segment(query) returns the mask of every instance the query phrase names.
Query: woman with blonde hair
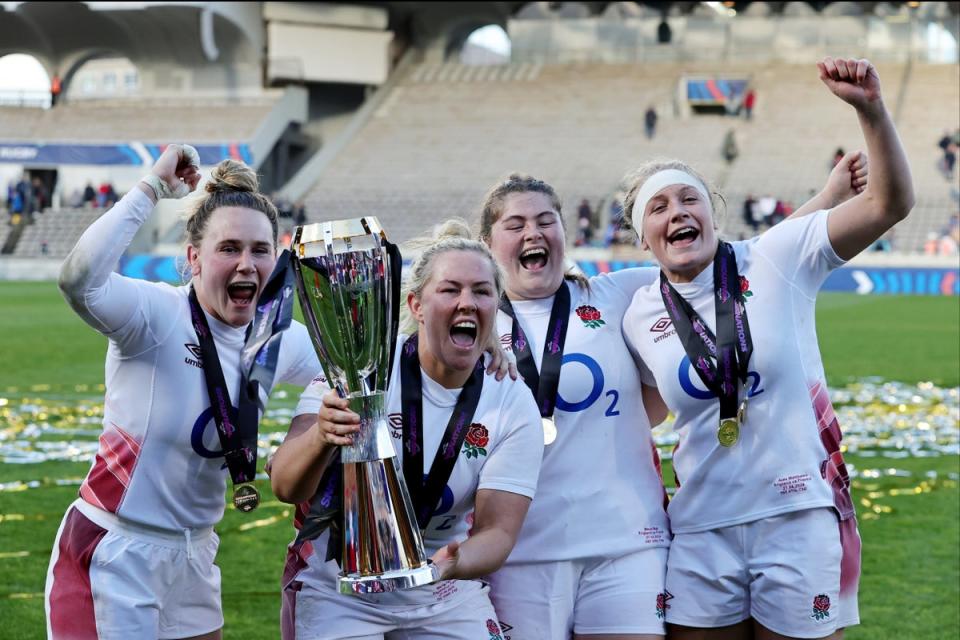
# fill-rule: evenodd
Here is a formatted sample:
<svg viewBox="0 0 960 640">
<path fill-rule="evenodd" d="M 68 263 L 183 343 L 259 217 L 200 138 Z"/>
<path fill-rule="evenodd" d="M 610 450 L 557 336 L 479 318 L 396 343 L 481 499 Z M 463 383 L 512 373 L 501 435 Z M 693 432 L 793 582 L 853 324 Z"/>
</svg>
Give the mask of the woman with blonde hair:
<svg viewBox="0 0 960 640">
<path fill-rule="evenodd" d="M 485 245 L 469 238 L 469 231 L 461 222 L 443 224 L 411 266 L 406 319 L 399 338 L 385 404 L 391 418 L 393 442 L 410 489 L 426 549 L 440 573 L 439 583 L 389 593 L 344 595 L 337 591 L 338 560 L 329 558 L 330 529 L 307 541 L 299 537 L 290 547 L 283 582 L 282 636 L 287 640 L 351 638 L 455 638 L 485 640 L 502 637 L 483 577 L 497 569 L 511 551 L 535 490 L 543 446 L 538 412 L 522 381 L 484 376 L 483 353 L 493 334 L 501 286 L 501 273 Z M 359 418 L 321 377 L 305 390 L 286 439 L 274 455 L 271 480 L 274 492 L 281 500 L 300 505 L 296 521 L 299 529 L 313 501 L 325 499 L 319 488 L 335 447 L 351 444 L 351 435 L 359 430 Z"/>
<path fill-rule="evenodd" d="M 909 166 L 891 118 L 882 101 L 878 72 L 868 60 L 825 59 L 818 64 L 820 77 L 829 90 L 856 110 L 872 164 L 870 180 L 861 194 L 830 209 L 793 217 L 753 239 L 728 244 L 717 237 L 713 198 L 705 180 L 682 161 L 648 164 L 631 177 L 626 205 L 644 246 L 653 252 L 660 265 L 659 280 L 637 292 L 622 323 L 627 342 L 643 364 L 643 382 L 654 385 L 675 414 L 679 443 L 673 457 L 678 488 L 668 507 L 673 534 L 666 571 L 666 619 L 671 637 L 680 640 L 717 639 L 841 638 L 845 627 L 858 623 L 857 590 L 860 560 L 860 541 L 840 444 L 841 432 L 829 398 L 815 330 L 815 297 L 830 272 L 861 252 L 910 212 L 914 202 Z"/>
<path fill-rule="evenodd" d="M 53 639 L 220 638 L 223 621 L 220 598 L 220 573 L 214 562 L 219 540 L 212 527 L 222 519 L 227 471 L 238 486 L 237 505 L 245 510 L 255 505 L 256 435 L 259 416 L 274 380 L 304 385 L 321 369 L 304 326 L 288 319 L 290 310 L 278 295 L 285 283 L 269 279 L 276 263 L 277 212 L 258 189 L 256 173 L 242 163 L 224 160 L 213 171 L 187 222 L 187 260 L 192 281 L 179 287 L 128 278 L 113 272 L 122 254 L 159 199 L 184 197 L 197 188 L 200 178 L 198 152 L 186 145 L 169 145 L 142 181 L 86 230 L 62 265 L 59 284 L 64 296 L 81 318 L 108 339 L 104 418 L 99 450 L 76 500 L 66 512 L 55 542 L 45 587 L 48 636 Z M 242 366 L 242 356 L 250 362 L 265 349 L 267 365 Z M 249 330 L 255 316 L 264 330 Z"/>
</svg>

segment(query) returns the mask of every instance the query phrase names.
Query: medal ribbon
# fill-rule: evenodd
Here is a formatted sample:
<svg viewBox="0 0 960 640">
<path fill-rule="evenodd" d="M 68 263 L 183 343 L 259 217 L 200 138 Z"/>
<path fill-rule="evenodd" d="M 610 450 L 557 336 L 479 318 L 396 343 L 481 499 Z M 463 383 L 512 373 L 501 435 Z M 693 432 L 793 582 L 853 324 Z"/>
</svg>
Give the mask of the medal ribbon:
<svg viewBox="0 0 960 640">
<path fill-rule="evenodd" d="M 239 410 L 232 405 L 209 324 L 192 286 L 189 295 L 192 322 L 197 334 L 208 395 L 223 453 L 234 485 L 253 481 L 256 473 L 258 422 L 263 407 L 259 394 L 261 386 L 268 394 L 273 384 L 283 330 L 289 328 L 292 318 L 294 272 L 289 267 L 289 251 L 284 251 L 279 257 L 275 268 L 259 297 L 253 322 L 249 326 L 245 344 L 241 351 L 241 377 Z"/>
<path fill-rule="evenodd" d="M 533 393 L 542 417 L 552 417 L 556 406 L 560 373 L 571 305 L 571 297 L 566 282 L 562 282 L 560 287 L 555 293 L 542 355 L 540 371 L 538 372 L 530 344 L 521 327 L 511 303 L 505 294 L 501 299 L 499 308 L 512 318 L 511 337 L 513 350 L 517 355 L 517 367 L 527 385 Z"/>
<path fill-rule="evenodd" d="M 415 333 L 405 341 L 400 356 L 401 398 L 403 439 L 403 470 L 420 529 L 425 529 L 437 507 L 454 467 L 478 405 L 482 389 L 484 374 L 483 359 L 478 360 L 471 375 L 461 390 L 428 474 L 424 480 L 423 445 L 423 435 L 422 374 L 418 353 L 418 337 Z"/>
<path fill-rule="evenodd" d="M 689 303 L 673 288 L 662 271 L 660 275 L 660 289 L 664 305 L 695 371 L 706 386 L 720 399 L 720 420 L 736 418 L 739 401 L 739 383 L 746 383 L 749 362 L 753 349 L 751 335 L 740 286 L 735 254 L 731 244 L 720 241 L 713 263 L 717 337 L 710 329 Z"/>
</svg>

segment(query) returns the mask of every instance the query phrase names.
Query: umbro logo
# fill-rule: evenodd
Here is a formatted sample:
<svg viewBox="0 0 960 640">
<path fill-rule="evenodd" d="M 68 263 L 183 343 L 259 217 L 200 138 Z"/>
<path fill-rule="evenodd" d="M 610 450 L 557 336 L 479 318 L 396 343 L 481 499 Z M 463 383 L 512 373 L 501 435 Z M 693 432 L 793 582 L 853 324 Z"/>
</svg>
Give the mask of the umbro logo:
<svg viewBox="0 0 960 640">
<path fill-rule="evenodd" d="M 188 364 L 202 369 L 202 352 L 199 345 L 188 343 L 183 344 L 190 353 L 192 357 L 185 357 L 184 362 Z"/>
<path fill-rule="evenodd" d="M 672 322 L 670 318 L 665 316 L 658 319 L 650 329 L 650 331 L 658 333 L 662 332 L 666 330 L 671 326 Z"/>
<path fill-rule="evenodd" d="M 655 344 L 677 333 L 669 316 L 662 316 L 651 327 L 649 331 L 653 333 L 660 333 L 652 340 Z"/>
<path fill-rule="evenodd" d="M 388 413 L 388 419 L 391 436 L 396 439 L 402 439 L 402 413 Z"/>
</svg>

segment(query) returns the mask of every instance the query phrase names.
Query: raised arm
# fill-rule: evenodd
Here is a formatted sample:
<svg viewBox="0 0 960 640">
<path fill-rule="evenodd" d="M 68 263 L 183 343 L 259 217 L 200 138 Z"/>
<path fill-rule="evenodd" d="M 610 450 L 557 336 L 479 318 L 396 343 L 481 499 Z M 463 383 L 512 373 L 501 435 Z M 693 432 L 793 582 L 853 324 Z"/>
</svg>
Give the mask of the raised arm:
<svg viewBox="0 0 960 640">
<path fill-rule="evenodd" d="M 86 322 L 99 331 L 108 334 L 123 325 L 137 309 L 138 299 L 131 287 L 124 286 L 126 280 L 113 272 L 121 256 L 140 227 L 152 211 L 159 197 L 182 197 L 195 189 L 200 179 L 197 153 L 192 148 L 184 145 L 170 145 L 158 159 L 150 174 L 113 207 L 87 228 L 62 264 L 58 282 L 60 290 L 71 306 Z"/>
<path fill-rule="evenodd" d="M 335 391 L 330 390 L 323 397 L 323 403 L 318 414 L 302 414 L 295 417 L 285 438 L 271 460 L 270 478 L 273 494 L 283 502 L 298 504 L 310 499 L 316 491 L 324 471 L 329 464 L 337 446 L 352 444 L 350 434 L 359 431 L 360 421 L 359 416 L 348 409 L 348 402 L 338 396 Z"/>
<path fill-rule="evenodd" d="M 855 108 L 871 161 L 870 178 L 864 192 L 831 210 L 827 225 L 829 239 L 837 255 L 844 259 L 850 259 L 868 247 L 889 229 L 908 215 L 915 202 L 912 179 L 907 159 L 892 119 L 883 102 L 879 76 L 874 66 L 865 59 L 855 60 L 834 59 L 828 57 L 818 64 L 821 80 L 835 95 Z"/>
<path fill-rule="evenodd" d="M 800 217 L 822 209 L 831 209 L 839 205 L 864 191 L 868 181 L 868 164 L 866 154 L 861 151 L 853 151 L 845 154 L 832 170 L 823 189 L 791 214 L 791 218 Z"/>
</svg>

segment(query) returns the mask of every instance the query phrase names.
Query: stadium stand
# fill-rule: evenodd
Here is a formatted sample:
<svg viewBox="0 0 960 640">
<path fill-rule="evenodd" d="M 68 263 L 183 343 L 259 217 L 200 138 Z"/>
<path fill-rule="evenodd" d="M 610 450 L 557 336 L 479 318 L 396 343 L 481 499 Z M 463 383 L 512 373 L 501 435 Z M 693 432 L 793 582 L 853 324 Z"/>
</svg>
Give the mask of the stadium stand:
<svg viewBox="0 0 960 640">
<path fill-rule="evenodd" d="M 651 157 L 681 157 L 700 169 L 725 194 L 728 212 L 725 232 L 732 237 L 748 232 L 739 215 L 745 194 L 767 192 L 798 207 L 826 180 L 834 148 L 864 148 L 854 113 L 823 89 L 813 65 L 774 63 L 759 66 L 719 63 L 633 65 L 590 63 L 559 65 L 533 64 L 478 68 L 449 63 L 414 65 L 399 79 L 374 116 L 330 165 L 306 198 L 313 221 L 375 213 L 399 242 L 423 232 L 433 222 L 454 214 L 473 219 L 485 189 L 507 172 L 517 170 L 540 176 L 557 186 L 569 208 L 584 197 L 595 203 L 610 196 L 623 174 Z M 918 206 L 913 216 L 897 230 L 897 250 L 920 250 L 926 230 L 941 224 L 951 212 L 949 185 L 935 168 L 937 138 L 944 128 L 957 125 L 957 65 L 885 64 L 880 67 L 886 100 L 899 119 L 918 188 Z M 760 98 L 752 121 L 718 115 L 682 115 L 678 84 L 685 75 L 749 76 Z M 733 127 L 740 149 L 739 158 L 727 168 L 720 153 L 724 134 Z M 654 140 L 643 136 L 643 112 L 653 103 L 661 116 Z"/>
<path fill-rule="evenodd" d="M 103 209 L 48 209 L 41 213 L 35 214 L 34 223 L 25 227 L 13 253 L 13 257 L 37 257 L 64 258 L 72 248 L 83 231 L 103 213 Z M 43 247 L 46 242 L 46 253 Z"/>
<path fill-rule="evenodd" d="M 31 141 L 90 141 L 113 142 L 142 141 L 166 143 L 172 140 L 188 140 L 199 142 L 250 139 L 281 97 L 282 92 L 267 92 L 261 97 L 191 100 L 187 98 L 159 98 L 65 103 L 54 109 L 37 109 L 13 107 L 0 107 L 0 139 Z"/>
</svg>

